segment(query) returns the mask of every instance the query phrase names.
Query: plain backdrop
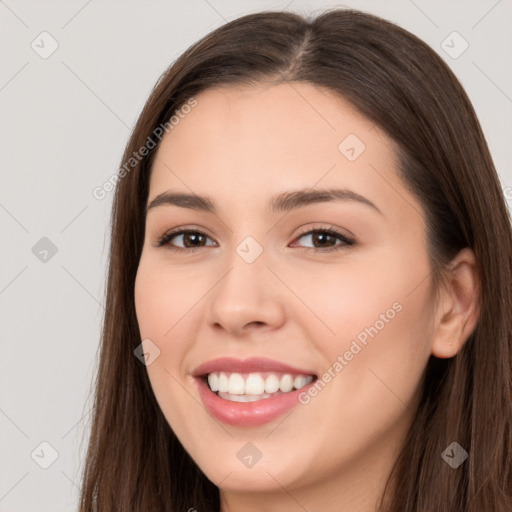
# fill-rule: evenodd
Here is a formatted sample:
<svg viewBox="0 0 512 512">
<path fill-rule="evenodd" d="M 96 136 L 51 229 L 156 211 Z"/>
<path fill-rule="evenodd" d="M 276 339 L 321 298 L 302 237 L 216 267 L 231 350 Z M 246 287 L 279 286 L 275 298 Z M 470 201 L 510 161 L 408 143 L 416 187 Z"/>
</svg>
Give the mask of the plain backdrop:
<svg viewBox="0 0 512 512">
<path fill-rule="evenodd" d="M 112 192 L 100 201 L 91 192 L 117 171 L 128 136 L 157 78 L 187 47 L 212 30 L 241 15 L 268 9 L 284 9 L 305 14 L 336 6 L 356 7 L 396 22 L 430 44 L 452 68 L 468 92 L 483 126 L 507 199 L 512 203 L 512 71 L 509 58 L 512 5 L 511 0 L 447 1 L 418 0 L 325 2 L 321 1 L 192 0 L 182 1 L 35 1 L 7 0 L 0 2 L 1 67 L 0 71 L 1 159 L 0 217 L 2 233 L 0 276 L 1 337 L 0 382 L 0 512 L 56 512 L 77 510 L 80 476 L 89 425 L 90 393 L 102 323 Z"/>
</svg>

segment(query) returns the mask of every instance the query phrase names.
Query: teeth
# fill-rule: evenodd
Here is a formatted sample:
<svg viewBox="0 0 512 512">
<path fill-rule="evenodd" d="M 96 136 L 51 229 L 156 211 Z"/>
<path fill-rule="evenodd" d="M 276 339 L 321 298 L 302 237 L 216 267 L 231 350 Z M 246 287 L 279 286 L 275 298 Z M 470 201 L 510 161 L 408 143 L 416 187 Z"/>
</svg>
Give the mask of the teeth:
<svg viewBox="0 0 512 512">
<path fill-rule="evenodd" d="M 256 374 L 251 374 L 246 378 L 245 384 L 244 393 L 248 395 L 259 395 L 265 393 L 265 383 L 263 379 L 260 375 Z"/>
<path fill-rule="evenodd" d="M 214 392 L 219 392 L 219 396 L 225 399 L 233 401 L 244 402 L 255 401 L 263 398 L 267 398 L 274 394 L 286 393 L 295 389 L 299 389 L 310 383 L 314 377 L 310 375 L 298 375 L 270 373 L 253 373 L 247 374 L 220 372 L 213 372 L 208 375 L 208 382 L 210 389 Z"/>
<path fill-rule="evenodd" d="M 216 373 L 212 373 L 208 375 L 208 383 L 210 387 L 211 390 L 215 392 L 219 390 L 219 377 Z"/>
<path fill-rule="evenodd" d="M 245 393 L 245 384 L 244 379 L 241 374 L 236 373 L 232 373 L 229 378 L 229 383 L 228 392 L 231 394 L 240 394 L 240 395 Z"/>
<path fill-rule="evenodd" d="M 294 384 L 293 384 L 296 389 L 299 389 L 303 387 L 310 382 L 306 376 L 301 376 L 303 375 L 295 377 L 294 382 Z"/>
<path fill-rule="evenodd" d="M 257 401 L 261 399 L 265 399 L 270 397 L 270 394 L 250 395 L 240 395 L 225 393 L 220 393 L 219 396 L 226 400 L 238 402 L 250 402 Z"/>
<path fill-rule="evenodd" d="M 294 381 L 291 375 L 287 374 L 285 374 L 281 379 L 280 383 L 280 387 L 281 391 L 286 392 L 290 392 L 293 387 Z"/>
<path fill-rule="evenodd" d="M 280 380 L 278 376 L 274 374 L 271 374 L 266 378 L 265 383 L 265 392 L 268 393 L 274 393 L 279 390 L 279 386 Z"/>
<path fill-rule="evenodd" d="M 227 392 L 229 388 L 229 382 L 227 377 L 225 373 L 220 373 L 218 383 L 218 391 L 221 392 Z"/>
</svg>

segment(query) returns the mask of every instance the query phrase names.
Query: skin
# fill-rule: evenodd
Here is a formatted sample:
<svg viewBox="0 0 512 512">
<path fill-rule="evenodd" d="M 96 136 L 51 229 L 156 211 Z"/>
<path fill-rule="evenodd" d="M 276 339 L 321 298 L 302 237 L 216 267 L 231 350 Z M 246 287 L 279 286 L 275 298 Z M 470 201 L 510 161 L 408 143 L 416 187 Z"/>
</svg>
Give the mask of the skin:
<svg viewBox="0 0 512 512">
<path fill-rule="evenodd" d="M 477 317 L 477 279 L 473 252 L 466 248 L 453 259 L 451 276 L 435 302 L 425 237 L 425 216 L 420 203 L 398 179 L 394 144 L 384 133 L 333 93 L 306 83 L 208 89 L 197 96 L 198 105 L 161 140 L 152 171 L 148 202 L 169 189 L 209 196 L 218 208 L 217 215 L 166 204 L 147 211 L 144 245 L 135 285 L 136 311 L 142 339 L 151 339 L 161 353 L 147 368 L 154 394 L 170 426 L 207 477 L 220 487 L 222 511 L 331 511 L 374 512 L 390 470 L 415 414 L 425 368 L 430 356 L 454 357 L 474 328 Z M 320 376 L 349 349 L 353 340 L 397 302 L 403 307 L 307 405 L 296 405 L 289 415 L 258 427 L 238 427 L 220 424 L 204 409 L 191 374 L 196 367 L 212 358 L 262 356 L 309 369 Z M 353 200 L 316 203 L 287 212 L 271 213 L 265 206 L 272 195 L 302 188 L 324 188 L 345 187 L 372 201 L 380 211 Z M 153 246 L 164 233 L 178 227 L 203 231 L 208 236 L 199 241 L 178 235 L 170 242 L 183 251 Z M 337 147 L 350 134 L 355 134 L 367 147 L 355 161 L 349 161 Z M 249 235 L 264 249 L 261 255 L 250 265 L 236 253 L 236 248 Z M 315 242 L 308 230 L 331 227 L 356 241 L 351 247 L 334 238 Z M 254 443 L 263 457 L 249 469 L 236 456 L 247 442 Z M 341 250 L 327 252 L 333 244 Z"/>
</svg>

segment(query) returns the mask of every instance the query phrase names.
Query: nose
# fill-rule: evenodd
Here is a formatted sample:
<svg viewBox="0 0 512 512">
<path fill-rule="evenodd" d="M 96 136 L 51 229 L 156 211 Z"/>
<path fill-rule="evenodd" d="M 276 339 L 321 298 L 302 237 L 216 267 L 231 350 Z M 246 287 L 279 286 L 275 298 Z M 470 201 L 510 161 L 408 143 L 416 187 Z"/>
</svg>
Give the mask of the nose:
<svg viewBox="0 0 512 512">
<path fill-rule="evenodd" d="M 280 327 L 285 322 L 285 311 L 284 302 L 286 298 L 286 291 L 274 274 L 268 269 L 262 254 L 255 262 L 248 263 L 236 254 L 229 261 L 229 267 L 208 296 L 208 301 L 206 317 L 208 324 L 217 330 L 222 329 L 234 337 L 241 337 L 255 329 L 265 329 L 272 330 Z"/>
</svg>

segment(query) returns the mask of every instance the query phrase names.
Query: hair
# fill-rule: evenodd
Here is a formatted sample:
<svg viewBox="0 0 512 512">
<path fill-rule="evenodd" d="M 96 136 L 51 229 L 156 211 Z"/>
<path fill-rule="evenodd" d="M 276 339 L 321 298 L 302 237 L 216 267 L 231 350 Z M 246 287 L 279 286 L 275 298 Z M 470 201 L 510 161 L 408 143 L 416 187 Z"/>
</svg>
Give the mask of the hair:
<svg viewBox="0 0 512 512">
<path fill-rule="evenodd" d="M 458 251 L 468 246 L 474 251 L 479 279 L 477 324 L 457 356 L 443 360 L 432 356 L 427 363 L 421 399 L 415 417 L 389 477 L 379 510 L 390 512 L 512 511 L 512 231 L 506 203 L 490 153 L 473 107 L 454 73 L 426 43 L 397 25 L 373 15 L 354 10 L 330 9 L 308 19 L 296 13 L 268 11 L 243 16 L 218 28 L 187 49 L 159 78 L 135 125 L 122 159 L 125 163 L 147 140 L 157 127 L 167 122 L 180 106 L 207 88 L 302 82 L 333 91 L 379 127 L 396 145 L 399 177 L 420 202 L 425 212 L 427 244 L 434 282 L 439 284 L 449 262 Z M 134 303 L 134 284 L 144 240 L 146 201 L 155 149 L 117 181 L 111 219 L 111 240 L 105 310 L 89 442 L 83 474 L 79 511 L 183 511 L 192 506 L 201 511 L 219 511 L 219 491 L 187 453 L 168 424 L 154 397 L 145 366 L 133 355 L 141 341 Z M 453 470 L 440 455 L 455 440 L 470 454 L 468 460 Z"/>
</svg>

